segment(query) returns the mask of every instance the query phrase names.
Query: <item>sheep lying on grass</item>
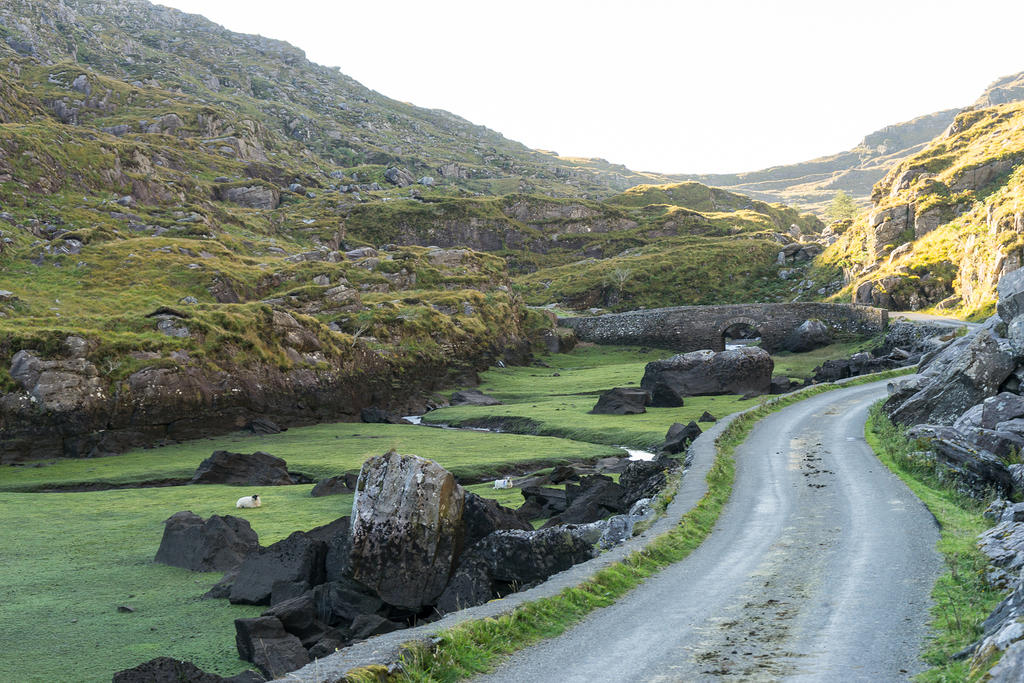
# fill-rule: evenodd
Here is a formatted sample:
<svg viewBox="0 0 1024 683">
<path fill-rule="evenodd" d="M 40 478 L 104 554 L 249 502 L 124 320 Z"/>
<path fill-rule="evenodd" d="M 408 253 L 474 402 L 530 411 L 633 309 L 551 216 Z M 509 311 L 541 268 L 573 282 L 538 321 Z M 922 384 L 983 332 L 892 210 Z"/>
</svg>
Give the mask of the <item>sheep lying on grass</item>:
<svg viewBox="0 0 1024 683">
<path fill-rule="evenodd" d="M 256 508 L 261 506 L 261 502 L 258 493 L 250 496 L 245 496 L 238 499 L 236 503 L 236 508 Z"/>
</svg>

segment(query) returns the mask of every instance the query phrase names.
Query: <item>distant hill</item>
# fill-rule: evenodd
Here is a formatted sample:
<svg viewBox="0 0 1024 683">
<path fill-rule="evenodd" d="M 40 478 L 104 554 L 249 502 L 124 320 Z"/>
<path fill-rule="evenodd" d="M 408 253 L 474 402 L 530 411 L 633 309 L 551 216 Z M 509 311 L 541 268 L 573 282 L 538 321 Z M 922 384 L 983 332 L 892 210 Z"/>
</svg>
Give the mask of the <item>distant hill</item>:
<svg viewBox="0 0 1024 683">
<path fill-rule="evenodd" d="M 709 185 L 726 188 L 764 201 L 785 203 L 821 213 L 837 191 L 843 190 L 862 205 L 867 206 L 872 188 L 898 162 L 921 151 L 931 140 L 942 133 L 953 121 L 955 117 L 965 109 L 948 109 L 885 127 L 868 135 L 854 149 L 800 163 L 735 174 L 698 174 L 682 176 Z M 990 85 L 971 107 L 981 107 L 1024 100 L 1024 71 L 998 80 Z"/>
</svg>

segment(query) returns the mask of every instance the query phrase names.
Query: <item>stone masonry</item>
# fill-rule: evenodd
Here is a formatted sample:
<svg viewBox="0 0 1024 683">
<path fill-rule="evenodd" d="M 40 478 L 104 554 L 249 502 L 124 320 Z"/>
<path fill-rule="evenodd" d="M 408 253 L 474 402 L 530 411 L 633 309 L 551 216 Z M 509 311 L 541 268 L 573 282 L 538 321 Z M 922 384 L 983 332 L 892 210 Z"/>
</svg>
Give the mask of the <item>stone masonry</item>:
<svg viewBox="0 0 1024 683">
<path fill-rule="evenodd" d="M 763 347 L 771 352 L 781 348 L 782 342 L 791 331 L 808 319 L 821 319 L 832 331 L 867 336 L 872 336 L 884 331 L 888 323 L 888 312 L 883 309 L 858 305 L 808 302 L 781 304 L 747 304 L 712 306 L 688 306 L 642 310 L 596 316 L 559 319 L 559 325 L 573 329 L 580 340 L 601 344 L 644 345 L 684 352 L 706 349 L 720 351 L 725 349 L 724 333 L 730 328 L 739 325 L 747 325 L 756 330 L 761 338 Z"/>
</svg>

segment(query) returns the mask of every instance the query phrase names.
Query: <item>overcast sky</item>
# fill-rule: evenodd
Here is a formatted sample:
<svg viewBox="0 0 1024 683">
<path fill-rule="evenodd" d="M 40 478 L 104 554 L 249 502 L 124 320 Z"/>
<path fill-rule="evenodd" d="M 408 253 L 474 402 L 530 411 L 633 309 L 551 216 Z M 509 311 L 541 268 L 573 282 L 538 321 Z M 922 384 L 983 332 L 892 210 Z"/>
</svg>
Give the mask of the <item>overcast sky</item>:
<svg viewBox="0 0 1024 683">
<path fill-rule="evenodd" d="M 305 50 L 310 60 L 334 67 L 385 95 L 422 106 L 445 109 L 535 148 L 554 150 L 563 155 L 601 157 L 636 169 L 675 173 L 736 172 L 801 161 L 845 150 L 877 128 L 938 110 L 969 104 L 997 77 L 1024 70 L 1024 1 L 858 0 L 839 3 L 826 0 L 632 0 L 521 0 L 505 3 L 471 0 L 360 1 L 164 0 L 160 3 L 202 15 L 232 30 L 285 40 Z"/>
</svg>

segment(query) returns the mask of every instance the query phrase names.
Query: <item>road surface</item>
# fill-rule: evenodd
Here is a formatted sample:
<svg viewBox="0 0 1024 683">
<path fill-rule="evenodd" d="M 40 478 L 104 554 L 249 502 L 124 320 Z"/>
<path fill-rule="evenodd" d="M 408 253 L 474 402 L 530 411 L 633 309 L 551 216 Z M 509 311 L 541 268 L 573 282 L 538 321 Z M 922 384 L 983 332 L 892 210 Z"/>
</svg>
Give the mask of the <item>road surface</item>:
<svg viewBox="0 0 1024 683">
<path fill-rule="evenodd" d="M 981 323 L 968 322 L 955 318 L 913 311 L 890 311 L 889 316 L 890 320 L 894 320 L 900 318 L 904 318 L 913 322 L 917 322 L 944 325 L 954 327 L 965 327 L 970 331 L 981 326 Z"/>
<path fill-rule="evenodd" d="M 656 575 L 611 607 L 601 609 L 563 635 L 517 653 L 492 674 L 477 679 L 489 683 L 529 681 L 533 683 L 654 682 L 711 680 L 902 681 L 924 668 L 918 657 L 925 636 L 929 594 L 940 569 L 937 523 L 921 502 L 876 459 L 862 436 L 868 406 L 886 394 L 884 382 L 828 392 L 798 403 L 762 420 L 737 452 L 737 475 L 733 494 L 711 536 L 690 557 Z"/>
</svg>

